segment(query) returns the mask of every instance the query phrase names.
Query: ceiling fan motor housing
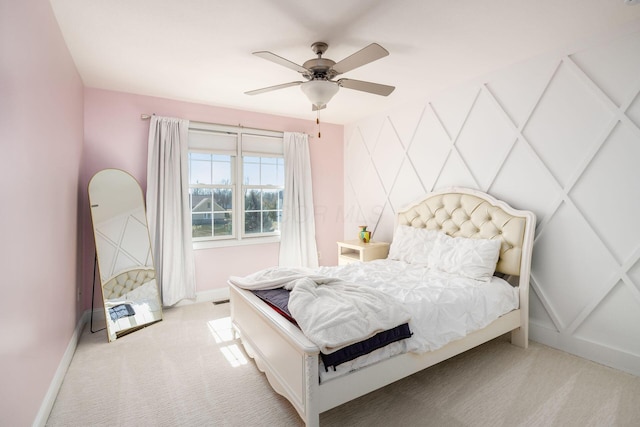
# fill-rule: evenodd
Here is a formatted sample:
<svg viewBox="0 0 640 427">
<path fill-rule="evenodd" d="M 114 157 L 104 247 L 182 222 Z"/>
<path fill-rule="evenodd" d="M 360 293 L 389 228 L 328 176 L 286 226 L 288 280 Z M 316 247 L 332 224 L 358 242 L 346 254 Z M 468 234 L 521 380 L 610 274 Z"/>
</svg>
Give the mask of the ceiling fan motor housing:
<svg viewBox="0 0 640 427">
<path fill-rule="evenodd" d="M 303 77 L 304 77 L 310 80 L 330 80 L 338 74 L 331 69 L 337 63 L 332 60 L 320 57 L 325 53 L 328 48 L 328 44 L 324 42 L 316 42 L 311 45 L 312 51 L 319 57 L 311 59 L 303 63 L 303 67 L 310 71 L 310 73 L 303 73 Z"/>
<path fill-rule="evenodd" d="M 315 58 L 304 62 L 303 67 L 312 72 L 303 74 L 304 77 L 313 80 L 327 80 L 333 78 L 338 74 L 331 69 L 336 63 L 332 60 L 323 58 Z"/>
</svg>

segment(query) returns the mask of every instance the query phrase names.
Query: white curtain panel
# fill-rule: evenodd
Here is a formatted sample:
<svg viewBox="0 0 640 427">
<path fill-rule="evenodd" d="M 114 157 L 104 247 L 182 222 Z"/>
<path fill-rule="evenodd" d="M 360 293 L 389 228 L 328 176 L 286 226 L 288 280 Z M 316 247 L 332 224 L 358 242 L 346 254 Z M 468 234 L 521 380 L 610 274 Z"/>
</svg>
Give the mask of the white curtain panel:
<svg viewBox="0 0 640 427">
<path fill-rule="evenodd" d="M 281 237 L 279 259 L 280 266 L 295 267 L 318 267 L 317 248 L 315 236 L 315 224 L 310 160 L 308 138 L 307 134 L 284 132 L 284 141 L 285 183 L 284 197 L 283 216 L 281 227 Z"/>
<path fill-rule="evenodd" d="M 195 299 L 195 270 L 191 238 L 191 224 L 188 185 L 188 132 L 189 120 L 152 116 L 150 126 L 148 145 L 147 186 L 147 213 L 155 267 L 164 306 L 172 306 L 184 298 Z"/>
</svg>

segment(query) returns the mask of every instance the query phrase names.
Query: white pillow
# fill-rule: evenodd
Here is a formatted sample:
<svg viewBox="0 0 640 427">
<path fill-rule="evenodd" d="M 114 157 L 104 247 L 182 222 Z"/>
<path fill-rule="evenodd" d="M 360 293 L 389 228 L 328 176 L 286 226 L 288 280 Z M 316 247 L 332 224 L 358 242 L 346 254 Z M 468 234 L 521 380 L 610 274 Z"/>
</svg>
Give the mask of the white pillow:
<svg viewBox="0 0 640 427">
<path fill-rule="evenodd" d="M 440 234 L 438 240 L 434 243 L 433 248 L 428 257 L 428 263 L 431 268 L 437 269 L 448 273 L 483 281 L 489 281 L 494 274 L 499 255 L 501 244 L 501 240 L 477 239 L 458 237 L 454 238 L 444 234 Z"/>
<path fill-rule="evenodd" d="M 411 264 L 428 265 L 429 254 L 433 248 L 436 240 L 441 233 L 434 230 L 427 230 L 423 228 L 417 228 L 405 225 L 399 225 L 395 230 L 393 239 L 389 250 L 388 259 L 403 261 Z"/>
</svg>

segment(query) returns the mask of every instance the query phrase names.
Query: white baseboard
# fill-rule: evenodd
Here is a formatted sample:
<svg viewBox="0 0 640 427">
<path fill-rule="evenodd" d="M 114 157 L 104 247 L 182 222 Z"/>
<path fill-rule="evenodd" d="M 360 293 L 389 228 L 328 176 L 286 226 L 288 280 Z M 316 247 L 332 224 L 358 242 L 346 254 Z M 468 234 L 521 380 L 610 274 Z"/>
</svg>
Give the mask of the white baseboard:
<svg viewBox="0 0 640 427">
<path fill-rule="evenodd" d="M 229 288 L 225 287 L 196 293 L 196 299 L 192 300 L 185 299 L 181 301 L 175 305 L 177 307 L 196 303 L 207 302 L 213 302 L 224 301 L 229 299 Z"/>
<path fill-rule="evenodd" d="M 65 376 L 74 354 L 84 326 L 89 319 L 90 311 L 88 310 L 83 313 L 78 322 L 70 340 L 49 387 L 34 421 L 32 426 L 37 427 L 45 426 L 48 419 Z"/>
<path fill-rule="evenodd" d="M 529 322 L 529 336 L 531 340 L 595 362 L 603 365 L 635 375 L 640 377 L 640 357 L 620 350 L 605 346 L 601 344 L 588 341 L 572 336 L 561 334 L 560 332 Z"/>
</svg>

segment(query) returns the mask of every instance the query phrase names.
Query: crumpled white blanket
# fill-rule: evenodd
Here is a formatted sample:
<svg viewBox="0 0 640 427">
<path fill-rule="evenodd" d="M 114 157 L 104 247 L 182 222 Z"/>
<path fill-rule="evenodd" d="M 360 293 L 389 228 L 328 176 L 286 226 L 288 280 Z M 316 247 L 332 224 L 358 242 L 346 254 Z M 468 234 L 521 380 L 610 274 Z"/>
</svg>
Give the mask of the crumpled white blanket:
<svg viewBox="0 0 640 427">
<path fill-rule="evenodd" d="M 289 310 L 306 336 L 319 347 L 323 353 L 328 354 L 371 337 L 380 332 L 408 322 L 411 316 L 398 302 L 384 293 L 374 289 L 343 281 L 332 281 L 320 286 L 308 277 L 293 281 L 288 306 Z"/>
<path fill-rule="evenodd" d="M 278 268 L 263 270 L 243 278 L 231 276 L 230 281 L 239 287 L 252 290 L 284 287 L 291 290 L 288 306 L 289 310 L 304 334 L 327 355 L 349 345 L 368 339 L 378 333 L 408 322 L 411 316 L 398 301 L 381 291 L 335 278 L 314 274 L 311 270 Z"/>
<path fill-rule="evenodd" d="M 234 276 L 229 277 L 229 281 L 240 288 L 251 290 L 265 290 L 281 288 L 288 284 L 290 284 L 297 279 L 307 277 L 322 284 L 324 280 L 328 280 L 333 281 L 337 279 L 331 279 L 321 275 L 318 275 L 316 271 L 306 268 L 273 267 L 267 269 L 261 270 L 244 277 Z M 287 289 L 291 289 L 289 286 Z"/>
</svg>

